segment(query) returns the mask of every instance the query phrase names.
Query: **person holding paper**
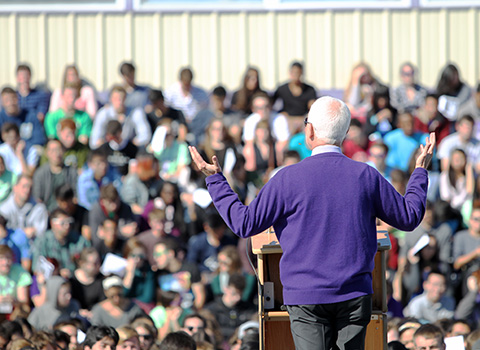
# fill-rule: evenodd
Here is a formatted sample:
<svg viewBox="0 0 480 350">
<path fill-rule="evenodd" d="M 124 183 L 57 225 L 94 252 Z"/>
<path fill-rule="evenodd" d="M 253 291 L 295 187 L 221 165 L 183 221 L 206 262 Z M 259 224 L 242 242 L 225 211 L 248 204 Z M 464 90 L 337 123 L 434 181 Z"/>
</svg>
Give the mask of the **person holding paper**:
<svg viewBox="0 0 480 350">
<path fill-rule="evenodd" d="M 369 165 L 351 160 L 342 154 L 340 147 L 347 133 L 351 119 L 349 110 L 345 103 L 332 97 L 322 97 L 313 104 L 305 121 L 306 143 L 312 151 L 312 155 L 301 162 L 282 169 L 265 185 L 249 206 L 243 205 L 230 187 L 222 173 L 216 157 L 212 159 L 213 164 L 206 163 L 194 147 L 190 147 L 191 155 L 197 166 L 207 177 L 207 187 L 220 214 L 234 233 L 243 238 L 249 237 L 262 232 L 273 225 L 284 254 L 280 262 L 280 275 L 283 286 L 283 299 L 289 313 L 292 333 L 297 350 L 328 349 L 337 346 L 343 350 L 364 349 L 366 327 L 370 320 L 372 304 L 372 271 L 377 250 L 376 217 L 401 230 L 410 231 L 419 225 L 424 215 L 428 181 L 427 167 L 432 159 L 435 142 L 435 135 L 426 138 L 426 146 L 420 145 L 420 154 L 416 160 L 416 167 L 410 179 L 405 196 L 400 195 L 384 177 Z"/>
</svg>

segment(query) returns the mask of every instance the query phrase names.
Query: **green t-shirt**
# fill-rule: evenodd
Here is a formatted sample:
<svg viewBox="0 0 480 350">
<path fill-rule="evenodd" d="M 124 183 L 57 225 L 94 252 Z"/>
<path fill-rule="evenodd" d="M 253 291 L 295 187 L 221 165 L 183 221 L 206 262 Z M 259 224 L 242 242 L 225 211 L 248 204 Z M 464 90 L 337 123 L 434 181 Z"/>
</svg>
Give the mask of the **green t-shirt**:
<svg viewBox="0 0 480 350">
<path fill-rule="evenodd" d="M 0 276 L 0 295 L 3 296 L 9 295 L 16 298 L 16 293 L 17 287 L 23 287 L 28 286 L 32 284 L 32 278 L 28 272 L 22 268 L 20 264 L 12 264 L 10 272 L 7 276 Z"/>
<path fill-rule="evenodd" d="M 63 109 L 59 109 L 55 111 L 47 113 L 44 122 L 44 126 L 47 137 L 52 138 L 57 138 L 57 125 L 61 120 L 67 118 Z M 91 132 L 93 123 L 90 117 L 87 113 L 83 111 L 75 110 L 75 113 L 72 119 L 75 121 L 76 127 L 76 136 L 85 136 L 90 137 Z"/>
</svg>

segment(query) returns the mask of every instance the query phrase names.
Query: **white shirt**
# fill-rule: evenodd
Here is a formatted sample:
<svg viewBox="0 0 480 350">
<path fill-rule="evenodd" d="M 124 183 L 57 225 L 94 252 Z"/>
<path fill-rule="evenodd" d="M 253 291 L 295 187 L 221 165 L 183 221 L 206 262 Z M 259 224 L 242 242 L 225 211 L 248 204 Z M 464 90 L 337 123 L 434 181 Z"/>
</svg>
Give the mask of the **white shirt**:
<svg viewBox="0 0 480 350">
<path fill-rule="evenodd" d="M 0 155 L 3 157 L 6 169 L 19 176 L 22 172 L 22 167 L 19 159 L 12 148 L 6 143 L 0 144 Z M 28 166 L 36 166 L 39 160 L 39 155 L 34 147 L 30 147 L 28 151 L 25 159 Z"/>
<path fill-rule="evenodd" d="M 208 96 L 206 92 L 202 89 L 198 87 L 192 85 L 189 95 L 184 95 L 179 81 L 168 89 L 165 93 L 165 99 L 168 105 L 183 112 L 185 119 L 189 122 L 193 120 L 199 111 L 207 107 L 209 102 Z"/>
<path fill-rule="evenodd" d="M 322 145 L 315 147 L 312 151 L 311 157 L 312 156 L 319 154 L 331 152 L 338 153 L 342 154 L 341 148 L 337 146 L 333 145 Z"/>
<path fill-rule="evenodd" d="M 477 163 L 480 159 L 480 143 L 477 139 L 471 138 L 466 144 L 462 143 L 457 132 L 444 138 L 438 147 L 438 151 L 437 156 L 440 159 L 449 158 L 451 153 L 455 149 L 460 149 L 464 150 L 467 156 L 468 161 L 472 163 Z"/>
<path fill-rule="evenodd" d="M 290 136 L 287 119 L 283 114 L 279 114 L 272 112 L 269 118 L 269 124 L 272 132 L 272 136 L 274 137 L 276 141 L 288 141 Z M 261 116 L 257 113 L 252 113 L 245 121 L 243 131 L 243 141 L 249 141 L 254 140 L 255 134 L 255 130 L 258 123 L 261 119 Z"/>
</svg>

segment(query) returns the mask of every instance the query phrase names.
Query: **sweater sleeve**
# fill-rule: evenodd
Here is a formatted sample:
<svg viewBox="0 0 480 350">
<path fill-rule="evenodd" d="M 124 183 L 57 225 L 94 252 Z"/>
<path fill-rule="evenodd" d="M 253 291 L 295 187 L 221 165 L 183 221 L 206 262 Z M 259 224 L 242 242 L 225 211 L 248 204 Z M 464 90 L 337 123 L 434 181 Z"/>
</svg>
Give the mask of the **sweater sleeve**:
<svg viewBox="0 0 480 350">
<path fill-rule="evenodd" d="M 399 194 L 391 184 L 381 176 L 377 176 L 378 186 L 377 191 L 375 191 L 375 196 L 376 216 L 393 227 L 403 231 L 413 231 L 420 223 L 423 218 L 425 212 L 428 181 L 428 174 L 426 170 L 422 168 L 417 168 L 413 172 L 407 185 L 405 197 Z M 369 171 L 375 171 L 373 168 Z"/>
<path fill-rule="evenodd" d="M 233 232 L 240 237 L 244 238 L 252 236 L 262 232 L 272 225 L 284 214 L 281 196 L 281 192 L 276 190 L 278 186 L 278 176 L 273 177 L 261 190 L 256 198 L 247 206 L 240 202 L 237 194 L 233 191 L 222 173 L 209 176 L 206 180 L 207 187 L 214 203 L 218 211 L 226 223 Z"/>
</svg>

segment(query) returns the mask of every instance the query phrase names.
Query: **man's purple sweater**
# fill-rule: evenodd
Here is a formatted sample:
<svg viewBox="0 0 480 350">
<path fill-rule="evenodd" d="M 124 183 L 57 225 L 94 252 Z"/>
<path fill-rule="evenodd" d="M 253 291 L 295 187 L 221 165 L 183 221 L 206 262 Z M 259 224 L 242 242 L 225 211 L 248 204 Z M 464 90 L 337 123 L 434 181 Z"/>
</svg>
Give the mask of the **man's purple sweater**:
<svg viewBox="0 0 480 350">
<path fill-rule="evenodd" d="M 248 207 L 242 204 L 221 173 L 207 177 L 207 186 L 216 207 L 228 226 L 240 237 L 249 237 L 264 231 L 272 225 L 283 251 L 280 263 L 280 271 L 285 305 L 318 304 L 336 303 L 373 293 L 371 273 L 374 267 L 374 257 L 377 250 L 376 217 L 401 230 L 411 231 L 418 226 L 424 216 L 428 179 L 427 170 L 418 167 L 413 173 L 407 186 L 406 196 L 402 196 L 371 166 L 351 160 L 341 153 L 327 152 L 308 157 L 299 163 L 282 169 L 263 187 L 254 201 Z"/>
</svg>

